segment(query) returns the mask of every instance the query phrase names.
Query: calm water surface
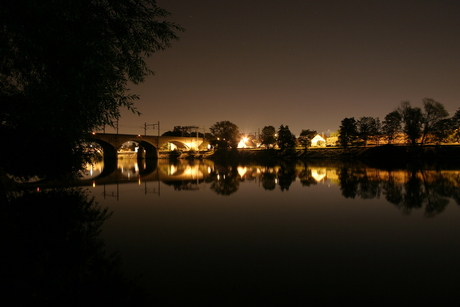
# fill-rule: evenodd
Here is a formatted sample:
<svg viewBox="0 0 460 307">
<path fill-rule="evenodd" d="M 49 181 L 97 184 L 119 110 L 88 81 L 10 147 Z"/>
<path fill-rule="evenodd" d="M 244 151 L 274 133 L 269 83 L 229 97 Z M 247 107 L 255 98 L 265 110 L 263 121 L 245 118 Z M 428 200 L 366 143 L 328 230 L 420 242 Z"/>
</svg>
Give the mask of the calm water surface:
<svg viewBox="0 0 460 307">
<path fill-rule="evenodd" d="M 288 163 L 266 166 L 253 164 L 225 166 L 208 161 L 148 162 L 123 158 L 111 174 L 101 173 L 103 167 L 94 166 L 85 183 L 102 207 L 108 207 L 114 215 L 104 223 L 102 235 L 109 250 L 120 252 L 125 272 L 134 277 L 151 293 L 154 301 L 163 305 L 198 303 L 216 305 L 262 305 L 268 302 L 283 304 L 300 301 L 310 305 L 357 303 L 373 305 L 409 305 L 413 304 L 448 305 L 457 296 L 460 281 L 460 169 L 401 169 L 387 170 L 368 167 L 362 164 L 332 163 Z"/>
</svg>

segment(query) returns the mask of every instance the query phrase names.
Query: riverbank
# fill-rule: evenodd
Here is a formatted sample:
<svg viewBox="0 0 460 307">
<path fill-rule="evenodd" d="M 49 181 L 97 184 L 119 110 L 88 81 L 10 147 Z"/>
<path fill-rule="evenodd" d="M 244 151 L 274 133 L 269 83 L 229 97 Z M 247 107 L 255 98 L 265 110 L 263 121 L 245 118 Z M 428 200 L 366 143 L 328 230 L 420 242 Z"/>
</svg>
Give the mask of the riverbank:
<svg viewBox="0 0 460 307">
<path fill-rule="evenodd" d="M 324 159 L 333 160 L 365 160 L 385 162 L 404 162 L 416 160 L 440 160 L 448 163 L 449 161 L 453 162 L 460 159 L 460 145 L 421 146 L 402 146 L 384 145 L 373 147 L 356 147 L 342 148 L 336 147 L 328 148 L 310 148 L 307 150 L 301 150 L 281 151 L 273 149 L 265 150 L 252 150 L 248 149 L 224 152 L 217 152 L 206 157 L 207 159 L 220 160 L 235 161 L 239 162 L 256 160 L 263 161 L 270 161 L 300 159 L 303 160 Z"/>
</svg>

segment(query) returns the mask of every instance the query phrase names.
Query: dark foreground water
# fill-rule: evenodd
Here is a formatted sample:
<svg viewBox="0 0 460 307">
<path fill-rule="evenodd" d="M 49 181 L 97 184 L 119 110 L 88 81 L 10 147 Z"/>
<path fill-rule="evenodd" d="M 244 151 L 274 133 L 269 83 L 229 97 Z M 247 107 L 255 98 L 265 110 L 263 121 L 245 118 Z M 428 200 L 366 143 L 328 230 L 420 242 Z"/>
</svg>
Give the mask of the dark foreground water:
<svg viewBox="0 0 460 307">
<path fill-rule="evenodd" d="M 264 166 L 253 164 L 226 166 L 207 161 L 149 162 L 126 159 L 118 161 L 118 166 L 95 167 L 80 184 L 86 187 L 101 207 L 114 213 L 100 224 L 101 233 L 93 232 L 102 242 L 92 239 L 80 243 L 78 255 L 91 243 L 99 256 L 102 248 L 110 253 L 117 251 L 121 259 L 120 268 L 124 275 L 134 280 L 147 293 L 149 305 L 166 306 L 210 305 L 253 306 L 301 304 L 309 306 L 328 305 L 385 305 L 389 306 L 456 305 L 460 286 L 460 168 L 372 168 L 363 164 L 335 162 L 295 162 Z M 67 273 L 80 276 L 70 282 L 87 284 L 82 268 L 89 272 L 104 267 L 103 272 L 91 275 L 87 279 L 95 282 L 89 288 L 111 296 L 123 293 L 126 284 L 115 286 L 109 281 L 117 278 L 107 273 L 107 261 L 93 256 L 83 256 L 86 262 Z M 78 233 L 88 233 L 95 224 L 94 215 L 88 212 L 91 222 L 78 227 Z M 136 294 L 130 294 L 127 304 L 137 306 Z M 70 249 L 61 258 L 72 258 L 76 251 Z M 53 259 L 54 270 L 59 270 L 61 263 Z M 92 290 L 78 289 L 83 297 Z M 35 258 L 24 255 L 25 262 Z M 23 280 L 15 274 L 15 283 Z M 42 264 L 40 271 L 50 269 Z M 62 272 L 53 274 L 62 279 Z M 44 258 L 54 253 L 46 251 Z"/>
<path fill-rule="evenodd" d="M 97 183 L 91 191 L 101 205 L 109 207 L 114 215 L 104 224 L 102 235 L 109 249 L 120 251 L 125 270 L 147 288 L 154 300 L 162 304 L 204 302 L 219 306 L 227 303 L 250 304 L 302 302 L 306 304 L 334 304 L 347 303 L 402 305 L 411 303 L 446 304 L 458 296 L 460 283 L 460 170 L 407 169 L 383 170 L 350 163 L 286 163 L 279 165 L 237 165 L 226 167 L 209 162 L 192 162 L 182 161 L 172 164 L 163 161 L 147 175 L 138 175 L 145 169 L 124 160 L 115 183 Z"/>
</svg>

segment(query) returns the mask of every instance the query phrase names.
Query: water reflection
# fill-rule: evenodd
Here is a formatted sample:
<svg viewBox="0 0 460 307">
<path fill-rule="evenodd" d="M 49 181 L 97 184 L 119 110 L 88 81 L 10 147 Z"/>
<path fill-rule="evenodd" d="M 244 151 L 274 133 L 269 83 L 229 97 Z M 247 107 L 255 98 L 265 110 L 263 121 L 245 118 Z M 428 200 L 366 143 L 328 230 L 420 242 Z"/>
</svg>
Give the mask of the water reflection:
<svg viewBox="0 0 460 307">
<path fill-rule="evenodd" d="M 146 297 L 142 290 L 136 286 L 123 275 L 118 254 L 106 252 L 104 242 L 99 236 L 102 225 L 111 215 L 107 210 L 100 207 L 88 193 L 80 188 L 15 191 L 9 191 L 2 206 L 2 261 L 0 266 L 3 279 L 6 283 L 2 286 L 2 298 L 19 306 L 35 305 L 90 306 L 112 304 L 127 305 L 134 301 L 142 303 Z"/>
<path fill-rule="evenodd" d="M 353 168 L 345 166 L 339 169 L 339 182 L 343 197 L 350 198 L 359 197 L 363 199 L 368 199 L 379 198 L 383 195 L 386 200 L 394 205 L 405 214 L 410 214 L 412 210 L 424 208 L 425 216 L 430 217 L 434 216 L 442 212 L 449 203 L 451 199 L 455 201 L 457 205 L 460 205 L 460 170 L 454 170 L 417 169 L 403 170 L 394 170 L 388 171 L 369 168 Z"/>
<path fill-rule="evenodd" d="M 424 210 L 425 216 L 430 217 L 441 213 L 452 199 L 460 206 L 460 169 L 445 170 L 432 167 L 428 169 L 414 168 L 389 170 L 369 167 L 361 163 L 330 162 L 326 163 L 320 162 L 289 161 L 271 165 L 255 164 L 248 164 L 220 165 L 208 160 L 177 160 L 173 162 L 166 160 L 157 161 L 151 160 L 122 159 L 117 161 L 118 167 L 108 167 L 114 170 L 111 174 L 107 174 L 102 166 L 94 165 L 92 171 L 91 185 L 114 184 L 133 182 L 141 183 L 151 181 L 158 181 L 174 187 L 178 191 L 190 191 L 199 190 L 202 185 L 209 185 L 209 189 L 220 195 L 226 196 L 234 194 L 239 190 L 240 182 L 249 181 L 258 182 L 261 188 L 268 191 L 278 188 L 282 191 L 288 192 L 293 182 L 298 181 L 306 188 L 317 184 L 338 185 L 344 198 L 355 198 L 366 199 L 383 198 L 400 210 L 404 214 L 410 214 L 414 209 Z M 94 177 L 94 169 L 99 170 L 99 176 Z M 81 183 L 86 184 L 84 179 Z"/>
</svg>

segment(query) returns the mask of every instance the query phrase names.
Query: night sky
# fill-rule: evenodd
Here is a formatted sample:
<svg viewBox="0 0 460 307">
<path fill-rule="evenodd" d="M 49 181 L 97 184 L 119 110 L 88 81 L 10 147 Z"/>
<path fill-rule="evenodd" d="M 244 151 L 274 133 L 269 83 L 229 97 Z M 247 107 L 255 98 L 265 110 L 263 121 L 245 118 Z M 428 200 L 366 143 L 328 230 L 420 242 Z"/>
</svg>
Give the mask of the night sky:
<svg viewBox="0 0 460 307">
<path fill-rule="evenodd" d="M 143 133 L 143 125 L 160 122 L 161 134 L 176 126 L 199 126 L 202 131 L 219 121 L 228 120 L 236 124 L 242 133 L 253 133 L 270 124 L 278 129 L 281 124 L 288 125 L 292 133 L 298 136 L 302 129 L 312 129 L 321 132 L 336 131 L 345 117 L 373 116 L 381 119 L 396 108 L 402 100 L 408 100 L 415 106 L 422 107 L 422 99 L 428 97 L 443 103 L 451 117 L 460 106 L 460 0 L 409 1 L 399 0 L 328 1 L 288 0 L 279 1 L 261 0 L 160 0 L 157 4 L 173 14 L 168 19 L 177 23 L 186 29 L 169 49 L 156 53 L 147 62 L 156 73 L 139 86 L 131 86 L 132 92 L 142 95 L 136 106 L 142 114 L 139 118 L 124 109 L 119 125 L 119 133 Z M 148 134 L 157 134 L 150 126 Z"/>
</svg>

